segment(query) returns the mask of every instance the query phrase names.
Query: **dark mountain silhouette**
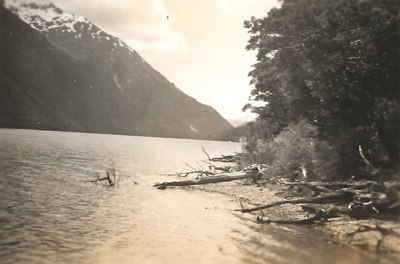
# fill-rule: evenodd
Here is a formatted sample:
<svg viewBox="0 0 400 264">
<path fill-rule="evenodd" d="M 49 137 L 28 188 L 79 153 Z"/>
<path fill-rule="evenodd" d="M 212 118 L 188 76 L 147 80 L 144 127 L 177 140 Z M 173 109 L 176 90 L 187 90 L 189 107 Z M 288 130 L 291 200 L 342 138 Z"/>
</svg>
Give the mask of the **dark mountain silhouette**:
<svg viewBox="0 0 400 264">
<path fill-rule="evenodd" d="M 233 127 L 211 107 L 202 104 L 182 92 L 152 67 L 136 52 L 119 39 L 104 32 L 84 18 L 65 13 L 53 5 L 38 6 L 34 3 L 17 7 L 0 7 L 0 127 L 55 130 L 185 138 L 209 138 Z"/>
</svg>

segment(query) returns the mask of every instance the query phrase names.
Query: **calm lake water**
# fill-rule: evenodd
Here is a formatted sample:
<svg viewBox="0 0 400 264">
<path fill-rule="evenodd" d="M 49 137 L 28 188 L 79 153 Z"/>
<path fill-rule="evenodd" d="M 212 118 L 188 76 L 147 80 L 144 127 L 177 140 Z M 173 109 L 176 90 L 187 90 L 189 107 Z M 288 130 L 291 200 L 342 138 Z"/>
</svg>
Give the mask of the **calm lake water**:
<svg viewBox="0 0 400 264">
<path fill-rule="evenodd" d="M 254 217 L 230 211 L 240 206 L 232 198 L 221 195 L 179 189 L 157 190 L 151 187 L 153 183 L 172 179 L 157 174 L 191 170 L 184 163 L 197 166 L 196 162 L 206 158 L 201 149 L 202 145 L 212 157 L 241 151 L 239 143 L 170 139 L 26 130 L 0 129 L 0 263 L 198 263 L 391 263 L 384 256 L 368 255 L 359 250 L 337 246 L 322 240 L 320 234 L 306 227 L 259 225 L 254 222 Z M 119 188 L 110 188 L 83 181 L 95 178 L 96 173 L 104 175 L 112 166 L 122 175 Z"/>
</svg>

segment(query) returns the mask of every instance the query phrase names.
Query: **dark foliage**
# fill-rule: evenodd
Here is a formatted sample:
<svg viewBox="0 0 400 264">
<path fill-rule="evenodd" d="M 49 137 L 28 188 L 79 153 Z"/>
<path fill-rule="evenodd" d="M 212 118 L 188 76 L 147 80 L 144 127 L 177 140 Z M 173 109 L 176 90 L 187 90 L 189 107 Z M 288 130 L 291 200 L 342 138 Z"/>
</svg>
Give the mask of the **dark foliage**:
<svg viewBox="0 0 400 264">
<path fill-rule="evenodd" d="M 286 127 L 303 119 L 307 120 L 309 124 L 316 127 L 318 139 L 329 143 L 341 158 L 340 172 L 344 178 L 361 173 L 365 165 L 359 152 L 360 146 L 365 157 L 377 168 L 393 169 L 399 166 L 400 129 L 400 0 L 284 0 L 280 9 L 272 9 L 265 18 L 257 19 L 253 17 L 249 21 L 245 21 L 245 27 L 249 30 L 250 36 L 247 49 L 257 51 L 257 63 L 249 74 L 255 87 L 252 92 L 254 99 L 268 103 L 262 107 L 253 107 L 253 111 L 259 114 L 259 122 L 268 123 L 269 139 L 277 135 Z"/>
</svg>

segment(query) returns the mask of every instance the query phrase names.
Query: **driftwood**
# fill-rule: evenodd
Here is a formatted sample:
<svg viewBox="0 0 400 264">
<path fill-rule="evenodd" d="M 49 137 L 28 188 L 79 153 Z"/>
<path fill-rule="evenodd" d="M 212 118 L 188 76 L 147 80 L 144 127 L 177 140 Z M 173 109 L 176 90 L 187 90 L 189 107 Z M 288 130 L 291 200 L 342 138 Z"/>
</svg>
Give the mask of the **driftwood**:
<svg viewBox="0 0 400 264">
<path fill-rule="evenodd" d="M 236 155 L 223 155 L 220 157 L 211 158 L 202 146 L 202 150 L 207 157 L 207 160 L 202 160 L 202 162 L 206 163 L 208 167 L 208 170 L 204 170 L 200 163 L 198 163 L 201 169 L 197 169 L 187 163 L 183 163 L 187 166 L 192 170 L 184 172 L 168 173 L 158 174 L 160 175 L 167 176 L 171 176 L 186 177 L 192 174 L 197 174 L 196 179 L 200 177 L 217 175 L 218 176 L 224 176 L 221 172 L 226 173 L 231 173 L 237 171 L 233 166 L 217 166 L 211 162 L 217 162 L 230 163 L 239 161 L 239 157 Z"/>
<path fill-rule="evenodd" d="M 214 176 L 210 176 L 199 178 L 192 180 L 181 181 L 177 181 L 158 183 L 157 183 L 152 186 L 158 189 L 164 189 L 168 187 L 175 186 L 182 186 L 199 185 L 213 183 L 225 182 L 243 179 L 250 178 L 256 179 L 258 174 L 252 171 L 245 171 L 247 172 L 222 173 Z"/>
<path fill-rule="evenodd" d="M 315 221 L 320 220 L 320 219 L 315 216 L 314 216 L 310 218 L 301 219 L 291 220 L 290 219 L 284 220 L 277 220 L 265 219 L 262 217 L 257 216 L 256 222 L 262 224 L 272 224 L 270 223 L 279 224 L 288 224 L 305 225 L 309 225 L 315 223 Z"/>
<path fill-rule="evenodd" d="M 324 220 L 328 220 L 326 219 L 336 217 L 340 216 L 332 212 L 325 212 L 323 213 L 317 214 L 311 217 L 303 219 L 292 219 L 294 220 L 288 219 L 283 219 L 285 220 L 279 219 L 280 220 L 265 219 L 262 217 L 257 216 L 256 222 L 262 224 L 270 223 L 281 224 L 289 224 L 304 225 L 308 225 L 313 224 L 317 221 Z"/>
<path fill-rule="evenodd" d="M 360 189 L 371 188 L 376 189 L 380 189 L 384 188 L 382 184 L 374 181 L 354 181 L 332 182 L 306 182 L 302 181 L 296 182 L 284 182 L 280 181 L 279 183 L 288 186 L 299 185 L 304 186 L 314 191 L 325 192 L 330 192 L 333 190 L 339 190 L 345 188 Z"/>
<path fill-rule="evenodd" d="M 235 211 L 239 211 L 243 213 L 247 213 L 251 212 L 265 209 L 280 205 L 287 204 L 294 204 L 315 203 L 319 204 L 324 203 L 331 203 L 339 201 L 351 201 L 355 194 L 354 192 L 348 191 L 342 191 L 342 192 L 323 194 L 319 197 L 305 198 L 290 200 L 286 200 L 274 202 L 266 205 L 250 208 L 246 209 L 244 208 L 235 210 Z"/>
<path fill-rule="evenodd" d="M 240 154 L 234 155 L 223 155 L 220 157 L 215 158 L 211 158 L 202 146 L 202 150 L 207 157 L 207 161 L 202 161 L 208 165 L 209 170 L 199 169 L 194 168 L 188 164 L 185 164 L 193 170 L 186 172 L 182 172 L 167 174 L 160 174 L 162 175 L 171 176 L 186 177 L 191 174 L 197 174 L 196 178 L 192 180 L 178 181 L 156 183 L 152 186 L 158 189 L 166 189 L 167 187 L 178 186 L 183 186 L 200 185 L 213 183 L 226 182 L 243 179 L 252 178 L 255 183 L 259 179 L 260 173 L 257 166 L 251 166 L 244 169 L 245 170 L 238 171 L 230 166 L 225 166 L 223 167 L 214 165 L 212 162 L 224 162 L 226 163 L 239 162 L 240 158 Z"/>
<path fill-rule="evenodd" d="M 264 219 L 264 212 L 262 217 L 257 217 L 257 223 L 264 223 L 293 224 L 311 224 L 321 220 L 346 215 L 357 219 L 374 217 L 382 213 L 398 213 L 400 208 L 400 184 L 396 183 L 380 183 L 372 181 L 361 181 L 359 182 L 354 181 L 350 182 L 294 182 L 282 183 L 288 186 L 299 185 L 307 187 L 314 192 L 313 197 L 308 197 L 290 200 L 283 200 L 251 208 L 243 208 L 235 210 L 243 213 L 247 213 L 261 210 L 285 204 L 300 204 L 304 212 L 313 216 L 305 219 L 295 220 L 280 219 L 278 220 Z"/>
<path fill-rule="evenodd" d="M 227 173 L 235 171 L 235 169 L 231 166 L 226 166 L 220 167 L 222 166 L 217 166 L 208 161 L 204 161 L 202 162 L 207 163 L 208 167 L 211 172 L 221 171 L 223 172 L 227 172 Z"/>
<path fill-rule="evenodd" d="M 312 224 L 318 221 L 325 220 L 325 221 L 330 218 L 334 218 L 340 216 L 340 212 L 338 212 L 336 207 L 331 207 L 324 209 L 316 208 L 312 206 L 302 206 L 304 211 L 305 207 L 309 207 L 313 209 L 311 210 L 309 209 L 305 211 L 311 212 L 315 215 L 302 219 L 264 219 L 265 215 L 263 211 L 261 211 L 262 215 L 261 217 L 257 216 L 256 221 L 258 223 L 264 224 L 265 223 L 286 224 L 307 225 L 308 225 Z"/>
<path fill-rule="evenodd" d="M 312 196 L 307 196 L 296 199 L 287 199 L 249 208 L 242 207 L 233 211 L 239 211 L 243 213 L 248 213 L 256 211 L 262 211 L 263 217 L 257 217 L 257 223 L 298 224 L 312 224 L 322 220 L 346 215 L 357 219 L 374 217 L 386 213 L 400 213 L 400 183 L 385 183 L 374 181 L 353 181 L 321 182 L 291 182 L 273 181 L 285 186 L 302 186 L 314 192 Z M 190 166 L 193 170 L 188 172 L 171 174 L 165 174 L 183 177 L 193 173 L 199 174 L 197 178 L 192 180 L 164 182 L 153 184 L 158 189 L 164 189 L 170 186 L 186 186 L 218 183 L 250 178 L 255 182 L 261 178 L 268 178 L 268 166 L 264 164 L 256 164 L 246 167 L 242 171 L 230 172 L 235 169 L 228 166 L 224 167 L 215 166 L 212 162 L 234 162 L 239 163 L 240 159 L 240 155 L 231 155 L 215 158 L 211 158 L 207 152 L 202 148 L 207 158 L 204 162 L 208 164 L 209 170 L 197 170 Z M 308 218 L 302 219 L 266 219 L 262 210 L 277 206 L 286 204 L 299 204 Z"/>
<path fill-rule="evenodd" d="M 202 148 L 208 159 L 201 161 L 208 165 L 208 170 L 204 170 L 200 164 L 201 169 L 196 169 L 187 164 L 192 169 L 188 172 L 169 174 L 163 175 L 185 177 L 191 174 L 199 174 L 195 179 L 191 180 L 157 183 L 152 185 L 158 189 L 165 189 L 170 186 L 186 186 L 218 183 L 250 178 L 255 182 L 262 178 L 271 183 L 278 183 L 284 186 L 299 186 L 307 188 L 313 192 L 301 192 L 302 198 L 298 193 L 293 195 L 301 198 L 283 200 L 245 209 L 241 201 L 241 209 L 233 210 L 245 213 L 259 211 L 262 215 L 256 217 L 256 222 L 260 224 L 280 224 L 311 225 L 317 223 L 324 223 L 330 219 L 345 216 L 357 219 L 393 219 L 397 220 L 400 212 L 400 183 L 396 182 L 388 183 L 373 181 L 360 181 L 314 182 L 284 182 L 268 177 L 268 166 L 264 164 L 255 164 L 247 167 L 240 171 L 236 171 L 240 165 L 240 155 L 223 156 L 218 158 L 211 158 L 207 152 Z M 277 219 L 273 217 L 266 217 L 263 210 L 285 204 L 298 204 L 304 213 L 288 219 Z M 375 245 L 379 249 L 385 236 L 389 236 L 390 242 L 393 238 L 400 239 L 400 231 L 377 225 L 376 226 L 357 229 L 354 233 L 348 234 L 351 241 L 357 233 L 372 231 L 379 231 L 383 236 Z M 239 163 L 236 167 L 214 165 L 213 162 Z M 330 239 L 330 241 L 352 247 L 354 247 L 350 244 Z M 304 190 L 304 188 L 282 188 L 290 193 L 294 189 Z M 368 160 L 364 159 L 365 163 L 369 165 Z M 364 156 L 360 147 L 360 155 Z M 370 166 L 372 171 L 376 172 L 372 166 Z"/>
<path fill-rule="evenodd" d="M 161 174 L 159 175 L 167 176 L 171 176 L 186 177 L 190 175 L 191 174 L 198 174 L 200 177 L 204 175 L 208 176 L 211 175 L 216 175 L 217 173 L 211 171 L 201 170 L 192 170 L 194 171 L 182 172 L 173 173 L 165 174 Z"/>
<path fill-rule="evenodd" d="M 241 158 L 241 155 L 238 153 L 237 153 L 234 155 L 222 155 L 221 157 L 217 157 L 211 158 L 207 152 L 205 150 L 203 146 L 202 149 L 202 150 L 206 155 L 208 159 L 208 161 L 215 162 L 222 162 L 235 163 L 240 162 Z"/>
</svg>

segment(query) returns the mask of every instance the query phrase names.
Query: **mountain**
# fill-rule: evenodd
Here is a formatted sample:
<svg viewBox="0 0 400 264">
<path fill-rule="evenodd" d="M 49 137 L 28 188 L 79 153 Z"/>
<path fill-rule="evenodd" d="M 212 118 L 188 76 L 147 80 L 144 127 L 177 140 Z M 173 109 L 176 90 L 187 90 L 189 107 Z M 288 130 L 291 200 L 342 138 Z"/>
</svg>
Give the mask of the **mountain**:
<svg viewBox="0 0 400 264">
<path fill-rule="evenodd" d="M 248 138 L 254 135 L 255 125 L 255 121 L 249 121 L 249 122 L 242 124 L 231 129 L 227 130 L 215 135 L 210 139 L 220 141 L 225 141 L 240 142 L 242 138 Z"/>
<path fill-rule="evenodd" d="M 247 123 L 254 121 L 256 117 L 255 114 L 251 113 L 246 113 L 248 114 L 244 116 L 239 118 L 233 119 L 228 119 L 227 121 L 234 127 L 239 127 L 245 125 Z"/>
<path fill-rule="evenodd" d="M 212 107 L 202 104 L 185 94 L 152 67 L 135 51 L 118 38 L 110 35 L 100 29 L 85 18 L 66 13 L 52 4 L 44 5 L 30 4 L 18 5 L 8 1 L 5 6 L 0 7 L 0 127 L 39 129 L 150 136 L 205 139 L 233 127 L 217 112 Z"/>
</svg>

